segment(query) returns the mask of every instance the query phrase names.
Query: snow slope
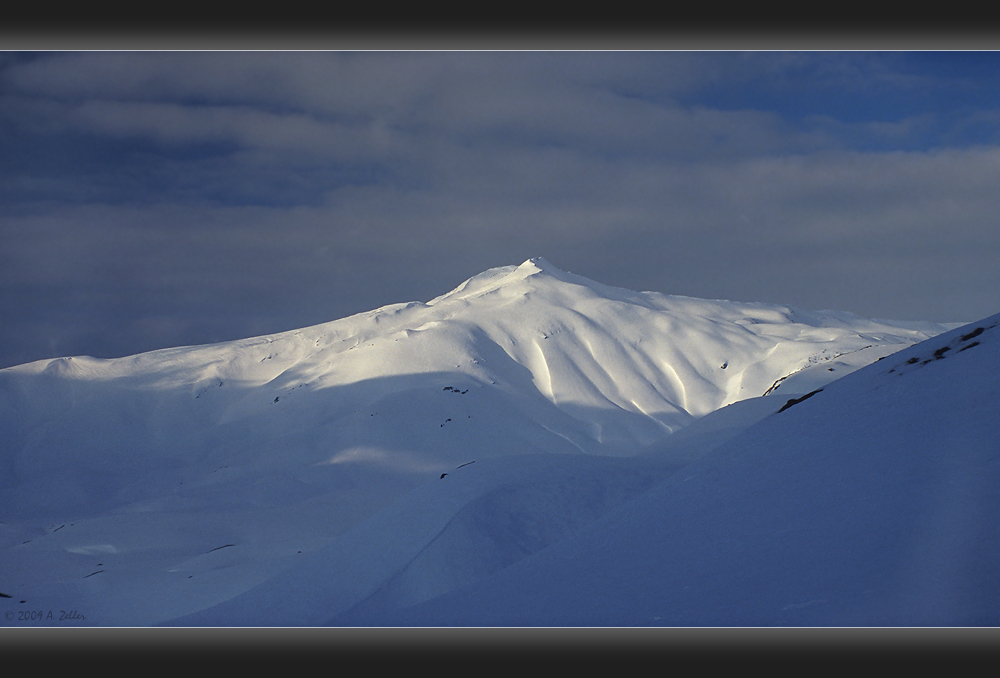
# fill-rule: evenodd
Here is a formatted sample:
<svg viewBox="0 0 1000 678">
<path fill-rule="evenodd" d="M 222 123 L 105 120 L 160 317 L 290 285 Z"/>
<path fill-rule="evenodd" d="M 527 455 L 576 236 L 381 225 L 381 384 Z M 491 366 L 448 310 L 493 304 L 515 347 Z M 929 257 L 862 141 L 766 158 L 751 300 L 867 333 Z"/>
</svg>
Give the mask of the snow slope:
<svg viewBox="0 0 1000 678">
<path fill-rule="evenodd" d="M 356 610 L 329 618 L 329 624 L 450 625 L 715 626 L 766 625 L 789 626 L 996 626 L 1000 620 L 1000 319 L 999 314 L 917 345 L 826 386 L 822 391 L 764 419 L 578 533 L 466 587 L 419 604 Z"/>
<path fill-rule="evenodd" d="M 934 323 L 873 321 L 835 312 L 809 313 L 777 305 L 711 301 L 609 288 L 535 260 L 482 273 L 435 300 L 394 305 L 310 328 L 217 345 L 171 349 L 118 359 L 61 358 L 0 370 L 0 548 L 4 552 L 0 604 L 13 610 L 79 608 L 79 624 L 130 625 L 199 623 L 283 625 L 319 624 L 346 613 L 363 616 L 421 604 L 541 554 L 630 502 L 789 399 L 947 329 Z"/>
</svg>

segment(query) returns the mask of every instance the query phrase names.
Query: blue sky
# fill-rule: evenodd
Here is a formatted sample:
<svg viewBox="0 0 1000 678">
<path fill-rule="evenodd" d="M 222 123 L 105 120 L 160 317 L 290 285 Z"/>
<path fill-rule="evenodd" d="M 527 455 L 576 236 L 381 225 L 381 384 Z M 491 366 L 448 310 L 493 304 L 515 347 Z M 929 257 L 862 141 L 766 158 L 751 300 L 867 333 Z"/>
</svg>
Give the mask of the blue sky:
<svg viewBox="0 0 1000 678">
<path fill-rule="evenodd" d="M 809 309 L 838 309 L 878 318 L 971 322 L 1000 310 L 1000 190 L 1000 52 L 597 51 L 222 52 L 0 52 L 0 367 L 61 355 L 119 356 L 159 348 L 227 340 L 307 326 L 392 303 L 434 298 L 480 271 L 542 255 L 557 266 L 608 284 L 689 296 L 783 303 Z"/>
</svg>

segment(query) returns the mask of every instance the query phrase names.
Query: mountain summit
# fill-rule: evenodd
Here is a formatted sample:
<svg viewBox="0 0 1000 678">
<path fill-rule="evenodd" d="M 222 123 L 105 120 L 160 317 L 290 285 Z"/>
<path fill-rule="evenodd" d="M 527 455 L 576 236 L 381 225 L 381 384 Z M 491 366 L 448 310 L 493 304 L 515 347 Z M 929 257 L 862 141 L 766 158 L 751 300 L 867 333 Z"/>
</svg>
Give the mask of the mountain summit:
<svg viewBox="0 0 1000 678">
<path fill-rule="evenodd" d="M 167 349 L 118 359 L 58 358 L 0 370 L 0 433 L 15 473 L 6 477 L 0 508 L 7 515 L 117 508 L 207 481 L 195 469 L 208 462 L 248 487 L 276 482 L 267 468 L 374 465 L 415 480 L 431 477 L 465 460 L 471 449 L 481 456 L 549 452 L 631 456 L 710 412 L 739 401 L 768 394 L 789 397 L 804 394 L 859 367 L 947 329 L 941 324 L 874 321 L 834 312 L 811 313 L 777 305 L 703 300 L 609 287 L 560 270 L 540 257 L 520 264 L 487 270 L 432 301 L 396 304 L 310 328 L 213 345 Z M 313 491 L 312 481 L 294 474 Z"/>
<path fill-rule="evenodd" d="M 613 288 L 564 271 L 538 258 L 482 272 L 432 301 L 397 304 L 309 328 L 219 344 L 162 350 L 118 359 L 58 358 L 0 370 L 0 435 L 6 472 L 0 476 L 1 544 L 10 567 L 0 592 L 64 608 L 63 594 L 91 605 L 92 623 L 143 625 L 171 619 L 231 600 L 297 562 L 301 555 L 332 548 L 369 553 L 387 564 L 409 552 L 372 534 L 410 521 L 415 534 L 434 534 L 449 512 L 397 516 L 401 497 L 433 491 L 474 467 L 493 478 L 562 477 L 566 493 L 551 499 L 556 523 L 493 545 L 440 583 L 445 589 L 550 544 L 643 489 L 678 462 L 663 447 L 678 431 L 736 403 L 741 417 L 759 418 L 861 367 L 951 328 L 940 324 L 867 320 L 842 312 L 808 312 L 781 305 L 697 299 Z M 380 569 L 342 561 L 345 599 L 323 612 L 329 618 L 377 582 Z M 396 584 L 436 590 L 422 573 L 439 571 L 428 560 Z M 130 608 L 129 595 L 149 600 Z M 591 490 L 577 493 L 580 477 Z"/>
</svg>

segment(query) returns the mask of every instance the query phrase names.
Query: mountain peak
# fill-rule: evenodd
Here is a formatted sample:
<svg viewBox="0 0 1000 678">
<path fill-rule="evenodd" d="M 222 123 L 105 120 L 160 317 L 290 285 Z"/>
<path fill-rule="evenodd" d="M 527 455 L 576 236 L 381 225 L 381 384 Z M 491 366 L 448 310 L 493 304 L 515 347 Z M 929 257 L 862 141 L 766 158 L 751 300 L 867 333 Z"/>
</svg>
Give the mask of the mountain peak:
<svg viewBox="0 0 1000 678">
<path fill-rule="evenodd" d="M 518 265 L 509 265 L 489 269 L 470 278 L 448 293 L 429 301 L 428 305 L 433 306 L 445 300 L 468 299 L 484 295 L 511 284 L 542 274 L 564 281 L 569 274 L 559 269 L 542 257 L 533 257 Z"/>
<path fill-rule="evenodd" d="M 517 271 L 531 274 L 539 272 L 554 273 L 564 273 L 548 261 L 542 257 L 534 257 L 527 260 L 517 267 Z"/>
</svg>

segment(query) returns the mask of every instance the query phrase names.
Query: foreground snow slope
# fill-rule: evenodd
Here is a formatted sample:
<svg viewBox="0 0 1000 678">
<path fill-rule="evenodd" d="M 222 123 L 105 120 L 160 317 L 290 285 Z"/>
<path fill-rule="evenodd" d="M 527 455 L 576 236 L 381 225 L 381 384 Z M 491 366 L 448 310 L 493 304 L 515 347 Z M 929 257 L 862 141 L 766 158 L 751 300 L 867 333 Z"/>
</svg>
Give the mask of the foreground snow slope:
<svg viewBox="0 0 1000 678">
<path fill-rule="evenodd" d="M 609 288 L 535 260 L 485 272 L 431 302 L 400 304 L 302 330 L 209 346 L 176 348 L 119 359 L 61 358 L 0 370 L 0 501 L 3 562 L 0 605 L 87 608 L 83 623 L 145 625 L 214 609 L 213 623 L 251 623 L 241 606 L 254 599 L 256 623 L 319 623 L 343 612 L 416 604 L 488 575 L 555 544 L 638 495 L 787 400 L 946 329 L 938 324 L 871 321 L 835 312 L 808 313 L 781 306 L 692 299 Z M 297 612 L 279 600 L 264 605 L 260 591 L 289 591 L 286 600 L 307 596 Z M 442 493 L 457 493 L 443 505 L 428 509 L 419 497 Z M 452 481 L 479 475 L 480 489 L 469 490 Z M 495 518 L 505 514 L 514 526 L 496 531 Z"/>
<path fill-rule="evenodd" d="M 990 625 L 1000 624 L 1000 324 L 1000 314 L 930 340 L 867 367 L 766 418 L 574 535 L 461 589 L 417 604 L 360 608 L 329 618 L 331 624 L 456 625 L 832 625 L 844 626 Z"/>
</svg>

